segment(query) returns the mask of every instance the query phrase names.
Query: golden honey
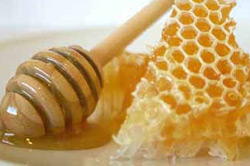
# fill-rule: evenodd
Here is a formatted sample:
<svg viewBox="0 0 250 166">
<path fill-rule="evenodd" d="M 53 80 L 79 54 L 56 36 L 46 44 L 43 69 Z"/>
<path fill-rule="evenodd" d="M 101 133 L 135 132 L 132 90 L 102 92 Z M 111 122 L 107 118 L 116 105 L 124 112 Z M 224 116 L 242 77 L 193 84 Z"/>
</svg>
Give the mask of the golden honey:
<svg viewBox="0 0 250 166">
<path fill-rule="evenodd" d="M 235 2 L 230 0 L 176 0 L 172 13 L 162 32 L 162 39 L 154 51 L 152 59 L 149 63 L 146 73 L 136 87 L 136 89 L 133 93 L 133 101 L 131 105 L 127 110 L 128 114 L 115 140 L 121 147 L 118 156 L 131 158 L 137 154 L 139 154 L 147 158 L 163 156 L 192 157 L 196 156 L 201 149 L 206 148 L 208 153 L 212 156 L 217 156 L 231 160 L 238 157 L 242 140 L 250 136 L 250 130 L 249 126 L 250 122 L 250 86 L 249 82 L 250 62 L 248 55 L 239 47 L 235 40 L 233 32 L 235 22 L 229 16 L 231 9 L 235 6 Z"/>
<path fill-rule="evenodd" d="M 112 133 L 111 132 L 108 125 L 94 124 L 82 123 L 84 124 L 79 124 L 71 127 L 71 128 L 65 130 L 63 133 L 55 135 L 46 135 L 42 137 L 37 138 L 33 138 L 16 136 L 12 133 L 1 133 L 1 142 L 8 145 L 26 148 L 38 149 L 57 150 L 69 150 L 86 149 L 95 148 L 103 145 L 110 141 Z"/>
</svg>

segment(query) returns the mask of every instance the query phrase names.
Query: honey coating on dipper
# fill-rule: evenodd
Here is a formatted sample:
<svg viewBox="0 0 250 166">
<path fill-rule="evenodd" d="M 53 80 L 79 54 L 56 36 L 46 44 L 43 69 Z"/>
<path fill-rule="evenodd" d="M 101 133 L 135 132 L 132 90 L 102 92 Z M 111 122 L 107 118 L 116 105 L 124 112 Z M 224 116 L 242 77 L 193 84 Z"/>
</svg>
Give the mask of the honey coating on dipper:
<svg viewBox="0 0 250 166">
<path fill-rule="evenodd" d="M 233 32 L 236 23 L 229 16 L 231 9 L 237 4 L 232 0 L 176 0 L 172 13 L 165 27 L 162 32 L 162 40 L 154 50 L 153 57 L 148 66 L 146 74 L 137 85 L 136 89 L 133 93 L 134 98 L 132 104 L 128 109 L 126 119 L 117 135 L 114 139 L 121 147 L 116 157 L 132 157 L 139 154 L 147 158 L 163 156 L 194 157 L 202 148 L 206 148 L 211 156 L 217 156 L 231 160 L 238 157 L 241 144 L 246 138 L 250 136 L 250 111 L 249 56 L 237 45 Z"/>
<path fill-rule="evenodd" d="M 131 92 L 134 91 L 136 85 L 139 81 L 141 77 L 145 74 L 147 63 L 150 57 L 144 54 L 137 54 L 125 52 L 123 54 L 115 58 L 104 67 L 103 74 L 104 84 L 96 110 L 94 112 L 87 121 L 66 128 L 66 130 L 60 134 L 55 135 L 47 134 L 45 136 L 37 138 L 16 136 L 16 135 L 10 132 L 1 133 L 1 142 L 14 146 L 30 148 L 63 150 L 70 149 L 88 149 L 103 145 L 109 141 L 110 141 L 112 134 L 116 133 L 125 117 L 125 111 L 132 102 L 132 97 Z M 33 131 L 41 130 L 40 134 L 45 132 L 41 127 L 42 122 L 39 116 L 34 115 L 30 115 L 34 109 L 21 95 L 11 93 L 5 98 L 8 102 L 8 97 L 13 97 L 18 99 L 10 101 L 17 101 L 10 104 L 13 114 L 17 108 L 22 114 L 19 114 L 19 119 L 28 118 L 34 122 L 38 122 L 31 125 L 23 123 L 24 120 L 15 121 L 11 119 L 12 115 L 8 115 L 10 125 L 7 126 L 16 128 L 16 124 L 20 126 L 20 132 L 22 132 L 22 126 L 32 134 Z M 27 114 L 27 109 L 28 111 L 29 117 Z M 133 76 L 130 75 L 134 72 Z M 3 100 L 3 106 L 5 101 Z M 20 108 L 24 108 L 21 111 Z M 28 125 L 30 127 L 24 127 Z"/>
</svg>

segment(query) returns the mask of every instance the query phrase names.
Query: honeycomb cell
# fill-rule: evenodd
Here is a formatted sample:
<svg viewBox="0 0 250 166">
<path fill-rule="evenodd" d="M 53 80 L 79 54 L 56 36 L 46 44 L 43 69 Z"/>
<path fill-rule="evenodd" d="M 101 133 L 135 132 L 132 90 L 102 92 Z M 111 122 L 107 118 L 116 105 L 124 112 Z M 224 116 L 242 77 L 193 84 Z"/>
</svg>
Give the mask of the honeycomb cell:
<svg viewBox="0 0 250 166">
<path fill-rule="evenodd" d="M 237 89 L 239 93 L 239 94 L 244 96 L 248 93 L 249 95 L 249 88 L 247 88 L 247 89 L 242 86 L 241 87 L 242 84 L 238 82 L 237 81 L 237 85 L 239 85 L 241 86 L 238 86 L 238 89 Z M 248 85 L 247 85 L 248 87 L 250 86 Z"/>
<path fill-rule="evenodd" d="M 238 46 L 238 44 L 236 42 L 235 37 L 232 33 L 229 37 L 228 42 L 228 44 L 234 48 L 237 48 Z"/>
<path fill-rule="evenodd" d="M 195 73 L 199 73 L 200 69 L 202 65 L 198 59 L 196 58 L 189 58 L 187 62 L 187 66 L 190 71 Z"/>
<path fill-rule="evenodd" d="M 177 0 L 176 3 L 177 7 L 181 10 L 185 11 L 189 11 L 192 7 L 193 6 L 192 3 L 191 4 L 189 0 Z"/>
<path fill-rule="evenodd" d="M 161 97 L 161 101 L 162 99 L 165 103 L 169 104 L 172 109 L 176 107 L 177 105 L 176 99 L 172 96 L 174 95 L 162 95 Z"/>
<path fill-rule="evenodd" d="M 206 91 L 210 97 L 215 98 L 216 97 L 220 97 L 221 96 L 223 92 L 223 88 L 218 85 L 214 84 L 210 84 L 206 90 Z"/>
<path fill-rule="evenodd" d="M 156 48 L 153 53 L 156 57 L 159 56 L 163 56 L 164 55 L 166 51 L 166 47 L 165 46 L 161 46 L 157 48 Z"/>
<path fill-rule="evenodd" d="M 175 50 L 172 52 L 172 56 L 175 61 L 179 63 L 183 62 L 184 58 L 185 58 L 183 54 L 180 50 Z"/>
<path fill-rule="evenodd" d="M 222 17 L 219 12 L 210 12 L 209 18 L 211 22 L 215 24 L 216 25 L 220 25 L 224 23 L 225 22 L 225 18 Z"/>
<path fill-rule="evenodd" d="M 183 30 L 182 28 L 181 35 L 182 37 L 186 39 L 194 39 L 196 37 L 197 33 L 197 32 L 193 26 L 189 26 L 185 27 Z"/>
<path fill-rule="evenodd" d="M 161 91 L 167 91 L 171 89 L 172 88 L 172 84 L 171 81 L 170 81 L 167 79 L 163 77 L 161 77 L 156 83 L 156 87 Z"/>
<path fill-rule="evenodd" d="M 228 6 L 223 6 L 221 10 L 222 15 L 225 19 L 225 17 L 229 17 L 229 15 L 231 11 L 233 6 L 231 5 L 226 5 Z"/>
<path fill-rule="evenodd" d="M 205 0 L 192 0 L 193 2 L 197 3 L 201 3 Z"/>
<path fill-rule="evenodd" d="M 207 0 L 206 5 L 209 10 L 215 11 L 220 9 L 220 6 L 216 0 Z"/>
<path fill-rule="evenodd" d="M 176 35 L 176 34 L 178 31 L 180 27 L 178 23 L 176 22 L 172 22 L 174 23 L 171 23 L 167 25 L 166 26 L 163 30 L 162 35 L 164 36 L 162 37 L 167 36 L 172 36 Z"/>
<path fill-rule="evenodd" d="M 241 69 L 237 69 L 234 71 L 234 75 L 236 79 L 237 80 L 242 83 L 246 82 L 248 78 L 248 77 Z"/>
<path fill-rule="evenodd" d="M 191 95 L 191 90 L 188 84 L 180 84 L 178 88 L 180 90 L 187 100 L 190 99 Z"/>
<path fill-rule="evenodd" d="M 203 79 L 199 76 L 191 76 L 189 80 L 190 82 L 195 88 L 200 89 L 204 88 L 204 87 L 206 83 L 204 79 Z"/>
<path fill-rule="evenodd" d="M 200 5 L 196 5 L 193 10 L 194 14 L 198 17 L 207 17 L 208 16 L 208 12 L 206 8 L 204 6 Z"/>
<path fill-rule="evenodd" d="M 231 19 L 231 20 L 224 25 L 225 30 L 229 32 L 231 32 L 231 30 L 234 29 L 232 28 L 236 26 L 236 22 L 235 21 Z"/>
<path fill-rule="evenodd" d="M 230 49 L 226 44 L 222 43 L 218 43 L 215 48 L 215 52 L 216 51 L 218 55 L 223 57 L 228 55 L 230 53 Z"/>
<path fill-rule="evenodd" d="M 173 75 L 178 79 L 186 79 L 187 78 L 187 74 L 184 69 L 180 66 L 179 66 L 175 68 L 172 72 Z"/>
<path fill-rule="evenodd" d="M 174 37 L 170 37 L 167 39 L 167 43 L 170 45 L 168 46 L 180 46 L 182 41 L 182 39 L 181 38 L 177 36 L 172 36 Z"/>
<path fill-rule="evenodd" d="M 211 47 L 213 45 L 213 41 L 212 38 L 208 35 L 210 34 L 203 34 L 205 33 L 201 34 L 198 38 L 198 40 L 199 44 L 203 46 L 204 47 Z"/>
<path fill-rule="evenodd" d="M 247 66 L 249 66 L 250 64 L 249 53 L 242 53 L 241 59 L 242 61 L 242 65 Z"/>
<path fill-rule="evenodd" d="M 166 71 L 168 69 L 168 65 L 166 61 L 160 60 L 162 61 L 158 61 L 157 60 L 156 65 L 158 68 L 158 69 Z"/>
<path fill-rule="evenodd" d="M 226 87 L 230 88 L 234 88 L 236 85 L 236 81 L 231 78 L 225 78 L 223 81 L 223 83 Z"/>
<path fill-rule="evenodd" d="M 198 18 L 195 24 L 198 29 L 203 32 L 208 32 L 211 28 L 211 26 L 207 19 L 203 18 Z"/>
<path fill-rule="evenodd" d="M 199 48 L 197 44 L 193 41 L 187 41 L 182 47 L 185 52 L 189 55 L 194 55 L 198 52 Z"/>
<path fill-rule="evenodd" d="M 173 9 L 172 13 L 171 13 L 170 17 L 172 17 L 172 18 L 177 16 L 178 13 L 176 9 Z"/>
<path fill-rule="evenodd" d="M 236 92 L 232 91 L 228 91 L 225 96 L 224 98 L 225 100 L 228 104 L 228 105 L 236 107 L 241 105 L 241 100 L 242 102 L 240 95 L 239 96 Z"/>
<path fill-rule="evenodd" d="M 183 104 L 179 104 L 176 109 L 176 113 L 180 115 L 182 114 L 186 114 L 191 111 L 191 108 L 189 104 L 187 103 Z"/>
<path fill-rule="evenodd" d="M 222 74 L 230 74 L 230 73 L 232 69 L 232 67 L 227 60 L 221 60 L 217 63 L 217 67 L 221 73 Z"/>
<path fill-rule="evenodd" d="M 224 31 L 219 27 L 215 27 L 212 31 L 212 34 L 219 40 L 225 40 L 226 39 L 226 35 Z"/>
<path fill-rule="evenodd" d="M 188 25 L 193 23 L 194 22 L 194 18 L 191 13 L 187 12 L 182 12 L 179 17 L 179 21 L 184 25 Z"/>
<path fill-rule="evenodd" d="M 197 95 L 195 98 L 195 102 L 200 103 L 200 104 L 204 103 L 208 104 L 209 103 L 209 99 L 203 95 L 201 94 L 202 95 Z"/>
<path fill-rule="evenodd" d="M 208 63 L 213 63 L 215 60 L 214 54 L 207 50 L 202 50 L 201 53 L 201 57 L 204 62 L 210 64 Z"/>
<path fill-rule="evenodd" d="M 219 80 L 220 78 L 220 74 L 219 74 L 211 67 L 207 67 L 204 71 L 204 76 L 209 79 L 212 80 Z"/>
<path fill-rule="evenodd" d="M 242 62 L 241 58 L 240 53 L 239 51 L 234 51 L 230 59 L 233 64 L 236 65 L 240 65 Z"/>
</svg>

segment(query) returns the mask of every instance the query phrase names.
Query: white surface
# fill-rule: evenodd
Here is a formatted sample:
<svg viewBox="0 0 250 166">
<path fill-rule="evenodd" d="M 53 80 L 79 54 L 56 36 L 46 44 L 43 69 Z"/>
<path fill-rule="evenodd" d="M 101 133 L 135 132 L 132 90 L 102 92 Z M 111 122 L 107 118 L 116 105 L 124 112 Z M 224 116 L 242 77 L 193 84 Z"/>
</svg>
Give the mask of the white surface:
<svg viewBox="0 0 250 166">
<path fill-rule="evenodd" d="M 88 150 L 64 151 L 50 151 L 16 148 L 0 144 L 0 165 L 3 166 L 250 166 L 250 158 L 244 158 L 238 161 L 234 162 L 225 161 L 217 158 L 206 157 L 206 156 L 193 159 L 180 159 L 174 160 L 170 159 L 154 160 L 130 160 L 110 161 L 110 155 L 114 154 L 117 147 L 112 143 L 99 148 Z M 30 35 L 4 42 L 0 43 L 0 96 L 2 96 L 4 92 L 4 87 L 9 77 L 13 75 L 16 68 L 20 63 L 28 59 L 36 52 L 42 49 L 50 48 L 52 46 L 60 46 L 74 44 L 79 44 L 85 46 L 85 48 L 91 48 L 98 41 L 108 34 L 113 28 L 97 28 L 95 29 L 87 29 L 80 31 L 73 31 L 42 34 L 35 36 Z M 157 42 L 160 37 L 161 27 L 163 26 L 155 26 L 142 36 L 128 48 L 133 51 L 147 51 L 145 44 L 147 43 L 151 45 Z M 246 29 L 250 27 L 250 26 L 245 25 Z M 244 33 L 239 35 L 244 37 Z"/>
<path fill-rule="evenodd" d="M 113 25 L 121 23 L 131 16 L 136 12 L 143 6 L 151 0 L 69 0 L 25 0 L 0 0 L 0 28 L 5 26 L 10 27 L 60 27 L 58 28 L 65 27 L 94 26 Z M 250 5 L 250 1 L 246 0 L 237 0 L 239 11 L 238 9 L 236 15 L 249 15 L 250 11 L 248 10 Z"/>
<path fill-rule="evenodd" d="M 43 31 L 45 30 L 72 29 L 76 29 L 97 26 L 116 25 L 122 23 L 135 13 L 146 4 L 151 0 L 69 0 L 4 0 L 0 0 L 0 38 L 5 38 L 18 35 L 19 33 Z"/>
<path fill-rule="evenodd" d="M 134 13 L 143 5 L 151 0 L 69 0 L 30 0 L 26 1 L 20 0 L 10 0 L 6 1 L 2 0 L 0 2 L 0 15 L 1 25 L 20 26 L 67 26 L 90 25 L 94 25 L 115 24 L 125 20 L 123 19 Z"/>
<path fill-rule="evenodd" d="M 149 0 L 0 0 L 0 39 L 12 38 L 17 36 L 21 33 L 41 32 L 41 31 L 69 29 L 79 29 L 96 26 L 118 25 L 124 22 L 138 11 L 145 5 L 151 1 Z M 250 15 L 250 0 L 236 0 L 238 4 L 232 15 L 237 19 L 240 18 L 245 22 Z M 161 20 L 161 22 L 165 22 L 166 17 Z"/>
</svg>

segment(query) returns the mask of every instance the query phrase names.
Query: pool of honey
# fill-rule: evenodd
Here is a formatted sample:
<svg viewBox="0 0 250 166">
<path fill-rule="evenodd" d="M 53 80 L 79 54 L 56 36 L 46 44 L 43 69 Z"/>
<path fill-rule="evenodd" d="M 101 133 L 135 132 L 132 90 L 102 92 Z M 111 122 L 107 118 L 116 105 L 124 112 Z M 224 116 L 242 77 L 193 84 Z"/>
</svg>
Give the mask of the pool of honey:
<svg viewBox="0 0 250 166">
<path fill-rule="evenodd" d="M 18 147 L 35 149 L 56 150 L 69 150 L 88 149 L 97 147 L 101 146 L 105 144 L 111 140 L 111 135 L 112 135 L 109 129 L 108 125 L 99 124 L 93 123 L 83 123 L 78 125 L 77 125 L 67 129 L 62 134 L 56 135 L 47 135 L 40 138 L 36 138 L 18 137 L 13 134 L 14 133 L 1 133 L 1 142 L 9 145 Z"/>
</svg>

